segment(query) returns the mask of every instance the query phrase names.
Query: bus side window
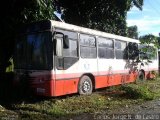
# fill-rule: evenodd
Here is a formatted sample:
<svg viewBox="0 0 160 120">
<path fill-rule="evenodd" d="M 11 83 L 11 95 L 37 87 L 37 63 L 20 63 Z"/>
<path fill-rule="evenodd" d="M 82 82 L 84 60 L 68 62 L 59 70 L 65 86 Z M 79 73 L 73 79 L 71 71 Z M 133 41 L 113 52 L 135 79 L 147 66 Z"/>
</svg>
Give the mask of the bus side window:
<svg viewBox="0 0 160 120">
<path fill-rule="evenodd" d="M 95 37 L 90 35 L 84 34 L 80 34 L 80 53 L 82 58 L 96 58 L 97 54 L 96 53 L 96 41 Z"/>
<path fill-rule="evenodd" d="M 56 29 L 56 31 L 62 33 L 64 35 L 63 46 L 62 53 L 64 58 L 65 57 L 78 57 L 78 49 L 77 42 L 78 34 L 76 32 L 65 30 L 60 29 Z"/>
<path fill-rule="evenodd" d="M 66 57 L 77 57 L 78 54 L 77 51 L 78 53 L 77 48 L 77 41 L 75 40 L 69 39 L 69 46 L 71 46 L 67 49 L 63 49 L 63 56 Z"/>
<path fill-rule="evenodd" d="M 57 41 L 56 46 L 57 46 L 56 51 L 56 56 L 57 54 L 56 61 L 56 65 L 58 70 L 65 70 L 69 68 L 78 61 L 79 57 L 78 59 L 78 44 L 77 42 L 78 36 L 77 32 L 71 31 L 60 29 L 56 29 L 56 32 L 59 33 L 55 36 L 57 36 L 57 40 L 55 41 Z"/>
<path fill-rule="evenodd" d="M 114 58 L 114 53 L 113 44 L 113 40 L 112 39 L 104 38 L 98 38 L 98 57 L 100 58 L 107 59 Z"/>
<path fill-rule="evenodd" d="M 128 58 L 134 60 L 138 58 L 139 57 L 139 53 L 138 44 L 137 43 L 129 42 L 127 48 L 128 46 Z"/>
<path fill-rule="evenodd" d="M 127 59 L 126 52 L 127 54 L 127 50 L 126 46 L 127 48 L 127 43 L 123 41 L 115 40 L 115 51 L 116 59 Z"/>
</svg>

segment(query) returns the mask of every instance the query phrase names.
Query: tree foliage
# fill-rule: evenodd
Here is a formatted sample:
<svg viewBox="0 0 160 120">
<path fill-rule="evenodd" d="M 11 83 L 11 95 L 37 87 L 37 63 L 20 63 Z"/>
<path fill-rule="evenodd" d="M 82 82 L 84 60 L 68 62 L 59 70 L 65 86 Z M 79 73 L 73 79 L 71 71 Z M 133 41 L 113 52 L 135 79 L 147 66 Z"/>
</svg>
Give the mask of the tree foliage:
<svg viewBox="0 0 160 120">
<path fill-rule="evenodd" d="M 103 31 L 120 35 L 126 36 L 127 33 L 126 32 L 127 27 L 126 24 L 126 19 L 127 11 L 134 5 L 138 7 L 140 9 L 142 9 L 143 1 L 144 0 L 75 0 L 59 0 L 60 4 L 64 9 L 65 19 L 66 22 L 82 26 L 87 27 L 94 29 L 97 29 Z"/>
<path fill-rule="evenodd" d="M 1 69 L 5 68 L 6 64 L 6 62 L 9 58 L 13 52 L 14 42 L 14 36 L 16 32 L 16 29 L 24 23 L 29 23 L 35 21 L 46 19 L 54 19 L 54 15 L 53 13 L 54 9 L 52 0 L 12 0 L 5 0 L 0 6 L 1 19 L 0 20 L 0 69 Z"/>
<path fill-rule="evenodd" d="M 127 36 L 134 39 L 138 39 L 138 29 L 136 25 L 135 26 L 131 26 L 127 28 Z"/>
<path fill-rule="evenodd" d="M 139 38 L 141 43 L 142 44 L 146 47 L 142 47 L 140 50 L 142 55 L 146 55 L 144 57 L 149 61 L 153 60 L 151 59 L 157 57 L 155 56 L 157 53 L 157 49 L 159 49 L 158 39 L 159 38 L 151 34 L 149 34 L 147 35 L 142 36 Z"/>
<path fill-rule="evenodd" d="M 159 40 L 158 42 L 158 37 L 155 36 L 151 34 L 147 34 L 149 35 L 140 36 L 140 38 L 139 38 L 142 44 L 146 44 L 147 45 L 152 44 L 157 48 L 159 48 L 159 42 L 158 44 Z"/>
<path fill-rule="evenodd" d="M 140 39 L 140 45 L 139 45 L 136 43 L 131 43 L 133 42 L 128 43 L 128 46 L 126 47 L 126 51 L 124 55 L 126 54 L 127 58 L 129 58 L 126 65 L 126 68 L 130 68 L 130 71 L 133 71 L 138 70 L 139 74 L 141 73 L 141 67 L 145 65 L 147 65 L 152 62 L 152 60 L 158 59 L 157 58 L 157 49 L 159 48 L 157 36 L 156 38 L 154 35 L 150 34 L 147 35 L 142 36 L 138 39 Z"/>
<path fill-rule="evenodd" d="M 21 23 L 28 23 L 39 20 L 48 19 L 55 19 L 53 13 L 55 9 L 53 5 L 54 5 L 53 2 L 64 8 L 65 18 L 66 22 L 99 30 L 111 33 L 122 35 L 126 35 L 126 15 L 128 10 L 134 5 L 141 9 L 143 4 L 143 0 L 28 0 L 5 0 L 0 6 L 0 12 L 3 19 L 0 19 L 0 35 L 1 33 L 0 39 L 0 68 L 2 68 L 1 66 L 5 64 L 4 63 L 9 57 L 12 54 L 13 50 L 14 37 L 16 29 L 17 28 L 23 24 Z"/>
</svg>

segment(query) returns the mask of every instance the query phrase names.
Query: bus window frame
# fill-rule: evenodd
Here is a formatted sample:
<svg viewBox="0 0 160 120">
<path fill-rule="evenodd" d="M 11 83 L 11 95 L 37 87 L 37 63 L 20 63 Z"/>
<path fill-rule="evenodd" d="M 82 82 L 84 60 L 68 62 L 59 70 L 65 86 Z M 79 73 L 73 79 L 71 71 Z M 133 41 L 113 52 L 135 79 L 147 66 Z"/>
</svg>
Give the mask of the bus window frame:
<svg viewBox="0 0 160 120">
<path fill-rule="evenodd" d="M 57 51 L 55 56 L 56 60 L 55 60 L 58 65 L 57 64 L 56 65 L 55 65 L 58 70 L 65 70 L 69 68 L 64 66 L 69 66 L 74 63 L 78 60 L 79 60 L 79 55 L 78 51 L 79 53 L 78 48 L 79 50 L 78 44 L 78 33 L 74 31 L 65 30 L 65 29 L 56 28 L 55 31 L 55 39 L 58 38 L 62 38 L 62 43 L 61 48 L 62 46 L 61 53 L 62 51 L 62 56 L 57 56 Z M 68 35 L 69 42 L 72 41 L 74 41 L 75 42 L 77 47 L 76 52 L 76 56 L 64 56 L 64 51 L 65 49 L 69 49 L 70 48 L 66 48 L 62 45 L 64 44 L 64 40 L 63 40 L 65 35 L 65 32 L 67 32 L 70 33 L 68 32 L 76 33 L 77 35 L 77 39 L 73 38 L 69 36 Z M 60 36 L 62 37 L 58 37 L 57 38 L 56 33 L 64 35 L 62 36 L 64 37 Z M 65 62 L 70 60 L 67 59 L 72 59 L 71 62 L 72 63 Z M 59 62 L 63 65 L 59 67 Z M 56 51 L 57 49 L 57 44 L 56 46 Z M 66 31 L 64 32 L 62 31 Z"/>
<path fill-rule="evenodd" d="M 114 45 L 115 55 L 115 59 L 118 60 L 127 60 L 128 58 L 129 57 L 124 58 L 125 56 L 124 57 L 125 53 L 124 54 L 125 50 L 127 50 L 126 53 L 127 54 L 128 54 L 128 49 L 127 48 L 128 44 L 127 41 L 119 40 L 120 39 L 115 39 L 114 41 Z M 116 50 L 117 51 L 121 51 L 123 54 L 122 58 L 117 58 Z M 119 48 L 116 48 L 116 42 L 120 42 L 121 45 L 121 46 L 120 50 Z M 124 43 L 125 44 L 125 48 L 123 50 L 122 48 L 122 44 L 121 43 Z M 129 55 L 127 55 L 127 56 L 128 56 Z"/>
<path fill-rule="evenodd" d="M 111 38 L 98 36 L 97 39 L 97 44 L 98 54 L 98 58 L 101 59 L 114 59 L 115 57 L 115 51 L 114 47 L 115 47 L 114 43 L 114 39 Z M 99 48 L 106 48 L 111 50 L 112 49 L 113 51 L 113 57 L 112 58 L 110 57 L 111 58 L 101 57 L 99 55 Z M 100 38 L 107 40 L 105 41 L 109 40 L 112 41 L 112 48 L 111 47 L 105 47 L 99 46 L 99 38 L 102 39 Z"/>
<path fill-rule="evenodd" d="M 79 52 L 80 50 L 79 54 L 81 54 L 79 56 L 84 59 L 97 59 L 97 53 L 98 55 L 97 50 L 97 39 L 95 35 L 88 34 L 84 33 L 79 33 L 78 40 L 79 40 L 78 45 L 79 43 Z M 81 44 L 81 38 L 80 37 L 81 35 L 90 36 L 88 37 L 93 37 L 95 41 L 95 45 L 94 46 L 84 45 Z M 96 53 L 95 52 L 95 57 L 83 57 L 81 51 L 82 53 L 81 48 L 82 47 L 91 48 L 95 48 L 96 49 L 95 51 Z"/>
</svg>

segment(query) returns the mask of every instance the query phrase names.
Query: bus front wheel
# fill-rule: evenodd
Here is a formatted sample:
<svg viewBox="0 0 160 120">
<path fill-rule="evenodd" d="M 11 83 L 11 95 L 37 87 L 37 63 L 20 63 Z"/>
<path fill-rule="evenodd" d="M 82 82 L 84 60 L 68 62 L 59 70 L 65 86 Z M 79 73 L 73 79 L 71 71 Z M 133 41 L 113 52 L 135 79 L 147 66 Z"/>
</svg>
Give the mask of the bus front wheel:
<svg viewBox="0 0 160 120">
<path fill-rule="evenodd" d="M 79 82 L 78 89 L 78 93 L 81 95 L 90 95 L 91 94 L 93 89 L 93 85 L 90 77 L 89 77 L 85 75 L 83 76 L 82 76 Z"/>
</svg>

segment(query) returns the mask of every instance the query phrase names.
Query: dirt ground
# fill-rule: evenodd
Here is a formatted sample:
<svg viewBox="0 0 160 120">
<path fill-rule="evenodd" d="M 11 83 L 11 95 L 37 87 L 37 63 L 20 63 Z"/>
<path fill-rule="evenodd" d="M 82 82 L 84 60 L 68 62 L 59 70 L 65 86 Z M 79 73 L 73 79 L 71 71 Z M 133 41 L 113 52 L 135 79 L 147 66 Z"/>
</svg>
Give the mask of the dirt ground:
<svg viewBox="0 0 160 120">
<path fill-rule="evenodd" d="M 85 114 L 77 116 L 72 117 L 70 120 L 160 120 L 160 99 L 157 100 L 149 101 L 148 101 L 144 103 L 136 105 L 132 106 L 134 105 L 127 106 L 126 104 L 126 106 L 122 108 L 118 108 L 114 110 L 110 111 L 110 110 L 103 111 L 100 113 L 92 114 L 88 115 L 90 114 Z"/>
<path fill-rule="evenodd" d="M 112 107 L 106 107 L 98 112 L 94 112 L 98 110 L 95 107 L 95 111 L 90 114 L 88 112 L 77 115 L 74 115 L 70 114 L 70 116 L 61 116 L 57 118 L 54 114 L 50 116 L 46 113 L 42 111 L 43 114 L 37 114 L 40 113 L 42 105 L 48 105 L 50 106 L 52 102 L 56 101 L 56 99 L 47 100 L 47 99 L 42 102 L 43 103 L 48 102 L 45 104 L 36 103 L 40 108 L 38 109 L 34 109 L 34 101 L 33 99 L 32 102 L 27 101 L 29 102 L 28 103 L 32 103 L 33 103 L 33 104 L 28 104 L 25 102 L 21 102 L 14 104 L 9 103 L 8 105 L 6 101 L 1 102 L 0 107 L 0 120 L 29 120 L 56 120 L 160 120 L 160 97 L 157 98 L 149 101 L 144 101 L 140 102 L 135 99 L 130 99 L 133 101 L 137 101 L 133 104 L 130 104 L 125 101 L 125 104 L 121 104 L 117 107 L 113 107 L 113 109 L 110 108 Z M 159 88 L 160 84 L 158 79 L 158 81 L 152 81 L 148 83 L 152 89 L 154 88 L 157 94 L 158 93 L 160 92 Z M 71 103 L 72 104 L 70 105 L 80 103 L 78 102 L 73 102 L 74 100 L 78 100 L 82 97 L 78 96 L 77 98 L 73 96 L 72 98 L 71 95 L 68 99 Z M 108 98 L 107 100 L 111 103 L 109 99 L 108 94 L 105 93 L 106 89 L 103 92 L 103 90 L 96 92 L 96 96 L 97 93 L 101 95 L 101 94 L 106 96 L 104 100 L 106 100 L 106 98 Z M 67 101 L 67 98 L 68 97 L 61 99 L 57 99 L 61 104 L 63 103 L 67 103 L 62 101 Z M 98 99 L 96 99 L 97 97 L 93 96 L 89 98 L 93 100 L 94 97 L 95 97 L 96 101 L 96 102 L 98 101 L 100 96 L 98 96 Z M 115 97 L 113 100 L 114 101 L 118 99 L 118 102 L 122 103 L 122 99 L 119 99 Z M 82 99 L 85 103 L 89 100 L 88 97 L 84 97 L 87 99 Z M 20 106 L 26 105 L 26 107 L 16 107 L 17 104 Z M 79 108 L 84 108 L 88 106 L 83 106 Z M 50 107 L 46 107 L 47 111 Z M 110 105 L 114 106 L 114 103 Z M 27 109 L 27 105 L 31 105 L 28 107 Z M 67 110 L 68 108 L 70 106 L 67 106 Z M 72 99 L 75 98 L 77 99 Z M 5 104 L 2 103 L 4 102 Z M 103 103 L 102 106 L 104 105 Z M 34 115 L 33 117 L 31 116 Z"/>
<path fill-rule="evenodd" d="M 127 105 L 124 107 L 120 107 L 116 109 L 112 110 L 107 110 L 107 109 L 101 112 L 93 114 L 89 114 L 87 113 L 81 114 L 77 116 L 64 117 L 57 119 L 60 120 L 94 120 L 160 120 L 160 99 L 155 100 L 149 101 L 142 103 L 135 105 Z M 15 120 L 19 119 L 19 117 L 17 113 L 13 110 L 11 111 L 6 109 L 1 106 L 0 107 L 0 120 Z M 50 119 L 52 119 L 51 117 Z M 53 119 L 55 119 L 54 117 Z"/>
</svg>

